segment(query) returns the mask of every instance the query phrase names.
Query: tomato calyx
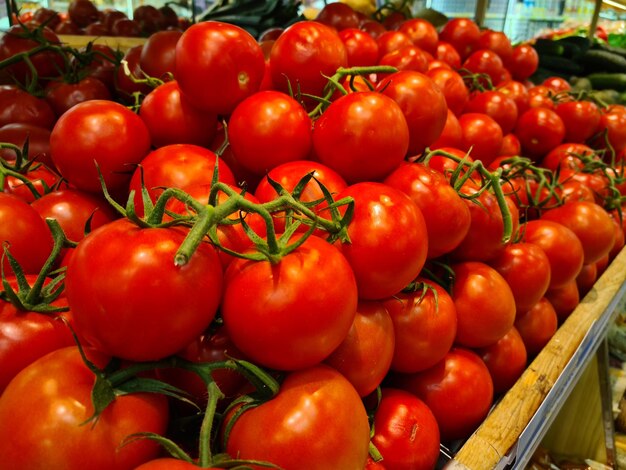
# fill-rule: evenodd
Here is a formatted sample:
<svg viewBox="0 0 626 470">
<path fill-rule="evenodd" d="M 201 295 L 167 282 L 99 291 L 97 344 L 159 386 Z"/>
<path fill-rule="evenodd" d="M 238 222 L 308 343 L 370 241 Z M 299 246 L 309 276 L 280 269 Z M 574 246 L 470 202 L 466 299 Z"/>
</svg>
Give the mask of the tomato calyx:
<svg viewBox="0 0 626 470">
<path fill-rule="evenodd" d="M 491 78 L 488 74 L 484 73 L 476 73 L 469 70 L 465 68 L 458 69 L 458 71 L 470 93 L 478 92 L 491 91 L 496 90 L 496 88 L 493 84 Z"/>
<path fill-rule="evenodd" d="M 3 247 L 2 264 L 0 268 L 3 289 L 0 293 L 0 299 L 10 303 L 20 310 L 45 314 L 54 314 L 69 311 L 68 307 L 53 306 L 52 303 L 59 298 L 65 288 L 63 282 L 65 275 L 64 269 L 59 271 L 51 282 L 46 285 L 45 282 L 49 275 L 53 274 L 53 267 L 63 247 L 76 246 L 67 240 L 58 222 L 53 219 L 46 219 L 47 224 L 51 230 L 54 242 L 53 249 L 32 286 L 28 282 L 23 270 L 20 265 L 10 252 L 10 248 L 6 243 Z M 12 286 L 5 274 L 4 263 L 5 256 L 9 262 L 17 283 L 17 292 Z"/>
</svg>

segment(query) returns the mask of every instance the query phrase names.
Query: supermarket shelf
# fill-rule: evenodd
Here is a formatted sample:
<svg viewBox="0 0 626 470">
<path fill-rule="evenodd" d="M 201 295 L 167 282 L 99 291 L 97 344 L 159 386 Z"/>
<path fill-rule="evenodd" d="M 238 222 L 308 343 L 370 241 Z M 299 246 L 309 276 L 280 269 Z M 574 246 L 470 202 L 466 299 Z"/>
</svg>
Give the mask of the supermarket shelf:
<svg viewBox="0 0 626 470">
<path fill-rule="evenodd" d="M 561 327 L 548 344 L 530 365 L 519 380 L 494 408 L 480 427 L 467 441 L 445 468 L 449 470 L 461 469 L 484 470 L 511 468 L 524 468 L 575 385 L 584 369 L 599 348 L 618 312 L 626 307 L 626 248 L 618 255 L 577 308 Z"/>
<path fill-rule="evenodd" d="M 95 36 L 77 35 L 60 35 L 59 38 L 62 43 L 75 48 L 79 48 L 85 46 L 88 42 L 92 42 L 95 44 L 102 44 L 107 45 L 113 49 L 119 49 L 123 51 L 127 50 L 135 46 L 142 45 L 146 42 L 146 38 L 122 37 Z"/>
</svg>

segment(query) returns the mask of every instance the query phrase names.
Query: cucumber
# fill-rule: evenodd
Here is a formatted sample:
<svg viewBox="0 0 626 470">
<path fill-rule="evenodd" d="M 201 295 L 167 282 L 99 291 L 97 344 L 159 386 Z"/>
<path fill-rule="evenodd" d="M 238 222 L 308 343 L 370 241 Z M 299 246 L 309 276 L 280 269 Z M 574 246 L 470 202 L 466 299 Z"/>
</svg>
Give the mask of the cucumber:
<svg viewBox="0 0 626 470">
<path fill-rule="evenodd" d="M 568 76 L 575 75 L 580 75 L 583 71 L 582 65 L 572 60 L 562 57 L 544 54 L 539 56 L 539 66 L 546 69 Z"/>
<path fill-rule="evenodd" d="M 588 73 L 605 72 L 609 72 L 626 73 L 626 58 L 618 54 L 603 50 L 591 49 L 581 56 L 580 61 Z"/>
<path fill-rule="evenodd" d="M 557 41 L 556 42 L 564 47 L 563 57 L 576 60 L 586 52 L 591 46 L 591 41 L 585 37 L 577 36 L 567 36 L 569 37 L 562 38 Z"/>
<path fill-rule="evenodd" d="M 597 43 L 593 45 L 593 49 L 600 50 L 613 53 L 621 56 L 625 58 L 626 58 L 626 49 L 619 47 L 613 46 L 603 43 Z"/>
<path fill-rule="evenodd" d="M 593 89 L 591 81 L 586 77 L 571 77 L 570 80 L 572 91 L 576 92 L 579 91 L 589 91 Z"/>
<path fill-rule="evenodd" d="M 538 38 L 533 45 L 533 46 L 539 55 L 562 56 L 565 52 L 565 45 L 549 39 Z"/>
<path fill-rule="evenodd" d="M 619 91 L 626 91 L 626 73 L 594 73 L 587 76 L 591 83 L 593 88 L 598 90 L 609 89 L 613 89 Z"/>
</svg>

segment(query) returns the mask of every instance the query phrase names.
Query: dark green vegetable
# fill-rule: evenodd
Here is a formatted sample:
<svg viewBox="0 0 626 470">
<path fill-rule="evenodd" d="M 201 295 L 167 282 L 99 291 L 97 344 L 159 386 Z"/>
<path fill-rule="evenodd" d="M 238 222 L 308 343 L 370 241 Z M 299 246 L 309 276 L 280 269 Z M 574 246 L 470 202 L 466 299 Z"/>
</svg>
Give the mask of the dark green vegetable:
<svg viewBox="0 0 626 470">
<path fill-rule="evenodd" d="M 568 76 L 581 74 L 583 70 L 582 66 L 577 62 L 563 57 L 544 54 L 539 56 L 539 66 L 557 73 L 564 74 Z"/>
<path fill-rule="evenodd" d="M 590 49 L 579 59 L 588 73 L 613 72 L 626 73 L 626 58 L 614 53 L 604 50 Z"/>
<path fill-rule="evenodd" d="M 606 89 L 612 89 L 620 91 L 626 91 L 626 73 L 594 73 L 587 76 L 588 80 L 591 82 L 593 89 L 603 90 Z"/>
</svg>

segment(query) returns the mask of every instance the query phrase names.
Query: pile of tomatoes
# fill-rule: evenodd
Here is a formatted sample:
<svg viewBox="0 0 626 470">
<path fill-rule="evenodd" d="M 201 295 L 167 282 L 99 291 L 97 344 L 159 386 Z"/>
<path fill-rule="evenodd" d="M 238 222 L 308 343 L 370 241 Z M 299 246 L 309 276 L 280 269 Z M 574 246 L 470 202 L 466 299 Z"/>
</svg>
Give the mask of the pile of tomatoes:
<svg viewBox="0 0 626 470">
<path fill-rule="evenodd" d="M 483 421 L 496 398 L 511 387 L 625 244 L 621 210 L 626 129 L 626 107 L 603 105 L 568 92 L 570 84 L 557 77 L 537 86 L 527 80 L 537 67 L 537 55 L 530 45 L 513 46 L 503 33 L 481 29 L 469 19 L 454 19 L 438 31 L 426 21 L 389 15 L 383 23 L 361 16 L 342 3 L 327 4 L 316 21 L 302 21 L 256 40 L 239 27 L 219 22 L 198 23 L 182 33 L 157 33 L 119 61 L 114 51 L 90 47 L 80 53 L 62 46 L 44 27 L 35 34 L 48 46 L 34 51 L 38 39 L 8 33 L 0 39 L 0 74 L 43 91 L 43 99 L 15 85 L 0 85 L 0 236 L 4 250 L 0 307 L 0 459 L 7 468 L 124 469 L 231 468 L 234 460 L 257 469 L 269 464 L 286 469 L 433 469 L 441 446 L 467 438 Z M 87 80 L 99 81 L 107 96 L 76 91 Z M 70 70 L 80 79 L 69 85 L 57 76 Z M 58 99 L 59 87 L 75 88 Z"/>
</svg>

